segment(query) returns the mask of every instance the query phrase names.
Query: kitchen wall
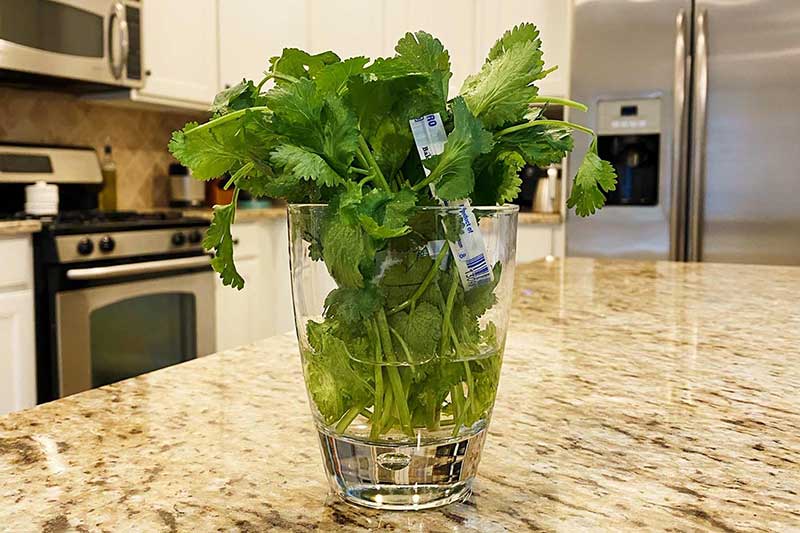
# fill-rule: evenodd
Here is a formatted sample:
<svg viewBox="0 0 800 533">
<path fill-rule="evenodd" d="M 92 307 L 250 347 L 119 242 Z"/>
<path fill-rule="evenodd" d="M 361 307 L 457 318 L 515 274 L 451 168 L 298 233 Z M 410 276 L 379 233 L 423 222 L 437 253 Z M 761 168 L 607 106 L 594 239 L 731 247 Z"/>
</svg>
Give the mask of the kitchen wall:
<svg viewBox="0 0 800 533">
<path fill-rule="evenodd" d="M 0 142 L 15 142 L 91 146 L 101 155 L 106 142 L 111 144 L 118 171 L 118 209 L 133 209 L 166 206 L 168 201 L 168 189 L 165 177 L 172 158 L 166 148 L 172 131 L 183 126 L 188 120 L 200 120 L 204 116 L 119 107 L 82 100 L 76 96 L 53 92 L 0 88 Z"/>
</svg>

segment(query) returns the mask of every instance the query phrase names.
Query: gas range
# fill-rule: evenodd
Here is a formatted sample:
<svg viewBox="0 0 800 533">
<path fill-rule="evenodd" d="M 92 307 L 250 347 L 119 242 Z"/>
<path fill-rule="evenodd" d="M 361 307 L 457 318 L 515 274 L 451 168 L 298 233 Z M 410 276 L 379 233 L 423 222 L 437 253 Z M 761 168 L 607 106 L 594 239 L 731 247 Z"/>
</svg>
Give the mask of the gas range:
<svg viewBox="0 0 800 533">
<path fill-rule="evenodd" d="M 209 223 L 206 219 L 195 217 L 186 217 L 176 212 L 141 213 L 132 211 L 105 212 L 92 210 L 62 212 L 53 217 L 38 217 L 44 227 L 36 240 L 40 261 L 47 263 L 69 263 L 95 261 L 111 262 L 151 256 L 172 256 L 203 254 L 202 244 L 203 234 Z"/>
<path fill-rule="evenodd" d="M 98 193 L 102 185 L 102 174 L 93 149 L 22 146 L 7 147 L 0 143 L 0 217 L 20 219 L 36 218 L 42 222 L 42 230 L 33 235 L 37 377 L 38 401 L 43 402 L 107 384 L 215 352 L 215 303 L 216 277 L 211 267 L 211 259 L 201 245 L 209 220 L 184 216 L 175 212 L 142 213 L 131 211 L 98 211 Z M 19 212 L 26 201 L 26 185 L 42 180 L 58 186 L 59 215 L 34 218 Z"/>
</svg>

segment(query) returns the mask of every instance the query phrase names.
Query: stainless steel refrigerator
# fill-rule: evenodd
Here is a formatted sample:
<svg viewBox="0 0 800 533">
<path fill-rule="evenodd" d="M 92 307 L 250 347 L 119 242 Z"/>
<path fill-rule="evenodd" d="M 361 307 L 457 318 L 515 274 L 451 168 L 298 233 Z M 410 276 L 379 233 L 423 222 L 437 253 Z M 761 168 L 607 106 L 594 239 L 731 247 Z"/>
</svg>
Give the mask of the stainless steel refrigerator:
<svg viewBox="0 0 800 533">
<path fill-rule="evenodd" d="M 616 166 L 620 180 L 606 207 L 588 220 L 569 214 L 566 226 L 567 255 L 600 256 L 700 261 L 800 265 L 800 0 L 575 0 L 572 63 L 571 97 L 591 105 L 590 113 L 570 112 L 570 119 L 596 129 L 599 151 Z M 590 141 L 576 138 L 576 148 L 570 159 L 570 169 L 576 170 Z"/>
</svg>

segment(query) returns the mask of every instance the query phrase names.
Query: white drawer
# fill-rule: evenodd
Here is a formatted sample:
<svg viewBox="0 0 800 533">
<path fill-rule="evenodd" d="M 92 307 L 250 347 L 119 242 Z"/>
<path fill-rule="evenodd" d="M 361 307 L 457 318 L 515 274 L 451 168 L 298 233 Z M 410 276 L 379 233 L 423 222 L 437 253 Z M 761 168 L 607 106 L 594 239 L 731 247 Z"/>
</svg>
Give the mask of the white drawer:
<svg viewBox="0 0 800 533">
<path fill-rule="evenodd" d="M 3 267 L 0 271 L 0 290 L 16 290 L 32 287 L 33 274 L 32 259 L 32 248 L 30 236 L 24 237 L 0 238 L 0 260 L 2 260 Z"/>
<path fill-rule="evenodd" d="M 234 257 L 243 259 L 257 256 L 261 245 L 259 239 L 263 238 L 258 223 L 243 223 L 239 224 L 234 224 L 230 230 L 234 239 Z"/>
</svg>

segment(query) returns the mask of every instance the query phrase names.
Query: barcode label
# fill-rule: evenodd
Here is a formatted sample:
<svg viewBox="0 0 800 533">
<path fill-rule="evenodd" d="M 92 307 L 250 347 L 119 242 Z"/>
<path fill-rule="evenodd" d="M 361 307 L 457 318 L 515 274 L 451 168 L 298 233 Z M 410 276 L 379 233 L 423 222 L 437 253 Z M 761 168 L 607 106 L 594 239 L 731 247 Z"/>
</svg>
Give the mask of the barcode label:
<svg viewBox="0 0 800 533">
<path fill-rule="evenodd" d="M 457 240 L 449 243 L 463 286 L 467 290 L 493 281 L 493 274 L 487 263 L 485 251 L 485 245 L 475 216 L 468 200 L 447 202 L 440 199 L 441 204 L 457 207 L 463 224 L 462 232 Z M 409 121 L 419 156 L 423 160 L 442 153 L 447 140 L 447 136 L 439 113 L 433 113 Z M 431 184 L 431 192 L 436 197 L 435 187 Z M 431 172 L 423 166 L 426 176 Z"/>
<path fill-rule="evenodd" d="M 479 254 L 481 255 L 472 258 L 466 262 L 468 269 L 468 273 L 467 275 L 471 283 L 475 285 L 479 285 L 493 281 L 492 280 L 492 273 L 489 268 L 484 254 Z"/>
</svg>

